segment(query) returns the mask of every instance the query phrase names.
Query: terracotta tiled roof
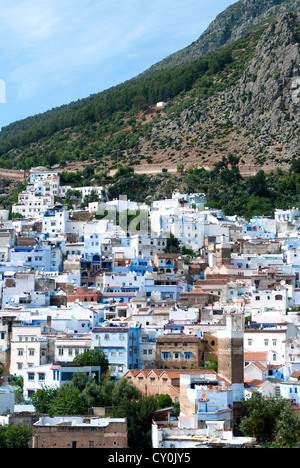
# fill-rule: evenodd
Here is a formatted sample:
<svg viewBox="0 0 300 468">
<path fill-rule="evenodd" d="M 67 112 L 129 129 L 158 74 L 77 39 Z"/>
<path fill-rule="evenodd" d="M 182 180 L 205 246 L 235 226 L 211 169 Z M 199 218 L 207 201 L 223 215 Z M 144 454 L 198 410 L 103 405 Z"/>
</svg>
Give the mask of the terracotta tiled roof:
<svg viewBox="0 0 300 468">
<path fill-rule="evenodd" d="M 267 352 L 252 352 L 246 351 L 248 352 L 244 352 L 244 360 L 247 361 L 267 361 Z"/>
<path fill-rule="evenodd" d="M 227 284 L 228 283 L 227 279 L 219 278 L 218 279 L 214 279 L 198 280 L 194 283 L 194 286 L 211 285 Z"/>
<path fill-rule="evenodd" d="M 267 367 L 262 364 L 258 361 L 253 361 L 252 360 L 251 365 L 255 365 L 257 368 L 263 372 L 265 372 L 269 369 Z"/>
<path fill-rule="evenodd" d="M 246 389 L 249 385 L 249 387 L 261 387 L 266 384 L 266 381 L 262 380 L 255 379 L 251 380 L 249 380 L 245 379 L 245 385 Z"/>
</svg>

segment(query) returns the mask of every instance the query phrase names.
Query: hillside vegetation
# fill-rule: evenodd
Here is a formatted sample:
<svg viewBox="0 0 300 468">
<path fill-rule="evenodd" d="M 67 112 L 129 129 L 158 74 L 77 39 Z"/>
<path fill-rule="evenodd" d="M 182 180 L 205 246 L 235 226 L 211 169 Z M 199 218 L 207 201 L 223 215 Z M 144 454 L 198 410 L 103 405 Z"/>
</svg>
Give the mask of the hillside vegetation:
<svg viewBox="0 0 300 468">
<path fill-rule="evenodd" d="M 0 132 L 0 168 L 27 169 L 41 165 L 49 167 L 58 166 L 64 183 L 73 186 L 94 184 L 109 185 L 109 197 L 114 198 L 126 194 L 131 200 L 146 201 L 170 196 L 174 190 L 206 192 L 209 197 L 210 206 L 223 208 L 226 214 L 236 214 L 248 217 L 252 214 L 272 215 L 274 208 L 287 208 L 299 204 L 300 78 L 300 15 L 295 0 L 241 0 L 220 15 L 199 40 L 191 45 L 188 53 L 178 53 L 176 60 L 169 60 L 124 83 L 87 98 L 9 125 Z M 2 195 L 1 205 L 9 206 L 16 197 L 16 192 L 11 199 Z M 156 102 L 166 101 L 164 108 L 156 108 Z M 208 47 L 209 41 L 215 37 L 215 47 Z M 206 41 L 206 49 L 197 46 Z M 217 38 L 223 36 L 219 48 Z M 119 173 L 121 167 L 130 169 Z"/>
<path fill-rule="evenodd" d="M 147 120 L 147 110 L 160 101 L 168 101 L 171 109 L 179 111 L 177 99 L 188 94 L 192 90 L 196 92 L 198 100 L 202 100 L 219 92 L 234 84 L 242 74 L 247 63 L 253 55 L 261 32 L 257 32 L 245 36 L 237 42 L 191 62 L 166 70 L 157 71 L 149 75 L 136 78 L 93 96 L 7 126 L 0 132 L 0 167 L 24 169 L 39 165 L 67 164 L 68 162 L 92 160 L 106 167 L 114 167 L 118 157 L 129 163 L 136 164 L 143 156 L 143 149 L 140 143 L 141 139 L 149 140 L 154 123 L 160 118 L 160 113 L 153 113 L 152 118 Z"/>
</svg>

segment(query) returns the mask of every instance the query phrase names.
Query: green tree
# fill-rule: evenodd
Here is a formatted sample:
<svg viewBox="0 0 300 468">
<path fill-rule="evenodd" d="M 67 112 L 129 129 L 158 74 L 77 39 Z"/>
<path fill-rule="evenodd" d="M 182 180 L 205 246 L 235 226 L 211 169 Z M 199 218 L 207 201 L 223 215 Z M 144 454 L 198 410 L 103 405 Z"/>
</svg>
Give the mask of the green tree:
<svg viewBox="0 0 300 468">
<path fill-rule="evenodd" d="M 0 448 L 17 449 L 21 449 L 28 448 L 28 444 L 32 436 L 32 431 L 25 425 L 19 425 L 11 423 L 5 426 L 0 426 Z"/>
<path fill-rule="evenodd" d="M 34 407 L 36 412 L 38 412 L 48 414 L 51 406 L 57 396 L 58 392 L 58 388 L 51 388 L 46 386 L 42 389 L 39 389 L 33 394 L 31 398 L 31 402 Z"/>
<path fill-rule="evenodd" d="M 111 399 L 112 397 L 112 404 L 117 406 L 120 401 L 125 397 L 128 401 L 133 400 L 137 400 L 141 397 L 141 393 L 128 379 L 124 378 L 123 378 L 116 382 L 116 383 L 112 392 Z"/>
<path fill-rule="evenodd" d="M 158 409 L 166 408 L 169 407 L 173 406 L 173 402 L 171 396 L 167 394 L 161 394 L 156 396 L 157 400 L 157 405 Z"/>
<path fill-rule="evenodd" d="M 97 407 L 107 406 L 108 404 L 104 397 L 102 386 L 97 382 L 93 379 L 88 379 L 84 388 L 81 393 L 86 405 L 88 408 Z"/>
<path fill-rule="evenodd" d="M 277 422 L 276 433 L 276 443 L 279 448 L 300 448 L 300 419 L 298 415 L 292 410 L 289 404 L 282 410 L 279 421 Z"/>
<path fill-rule="evenodd" d="M 165 253 L 180 253 L 181 251 L 181 249 L 179 241 L 171 232 L 170 234 L 167 238 L 167 245 L 165 249 L 164 250 Z"/>
<path fill-rule="evenodd" d="M 109 363 L 108 359 L 103 350 L 99 348 L 96 348 L 92 350 L 88 350 L 83 353 L 77 355 L 73 360 L 74 363 L 78 363 L 81 366 L 100 366 L 101 368 L 101 373 L 104 374 L 108 371 L 109 367 Z"/>
<path fill-rule="evenodd" d="M 58 415 L 83 415 L 87 413 L 88 408 L 86 402 L 83 397 L 80 391 L 70 382 L 64 382 L 58 390 L 56 398 L 54 399 L 49 408 L 49 415 L 52 417 Z"/>
<path fill-rule="evenodd" d="M 129 400 L 125 397 L 120 401 L 118 409 L 112 412 L 113 417 L 120 417 L 127 418 L 128 430 L 128 444 L 130 448 L 140 449 L 147 448 L 151 448 L 151 430 L 153 417 L 153 413 L 158 409 L 157 398 L 154 396 L 150 396 L 146 397 L 143 397 L 138 400 Z"/>
<path fill-rule="evenodd" d="M 299 436 L 300 425 L 298 416 L 293 411 L 289 402 L 285 399 L 273 397 L 264 397 L 261 393 L 255 392 L 250 399 L 244 401 L 244 415 L 241 422 L 240 427 L 241 432 L 246 436 L 255 438 L 258 443 L 264 445 L 277 443 L 278 446 L 285 447 L 285 445 L 292 446 L 298 445 L 300 441 Z"/>
<path fill-rule="evenodd" d="M 81 392 L 83 392 L 89 380 L 90 379 L 95 380 L 91 378 L 85 373 L 83 372 L 75 372 L 72 377 L 72 384 Z"/>
</svg>

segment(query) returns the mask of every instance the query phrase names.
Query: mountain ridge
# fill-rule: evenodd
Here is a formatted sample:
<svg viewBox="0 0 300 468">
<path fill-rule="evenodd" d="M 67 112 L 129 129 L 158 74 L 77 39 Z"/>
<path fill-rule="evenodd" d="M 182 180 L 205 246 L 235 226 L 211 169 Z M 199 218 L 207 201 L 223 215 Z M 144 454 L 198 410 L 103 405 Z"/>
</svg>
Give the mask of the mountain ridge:
<svg viewBox="0 0 300 468">
<path fill-rule="evenodd" d="M 263 25 L 268 23 L 277 16 L 279 16 L 284 13 L 295 11 L 300 5 L 299 0 L 240 0 L 228 7 L 218 15 L 196 41 L 179 51 L 170 55 L 163 60 L 154 65 L 144 72 L 145 73 L 182 63 L 211 52 L 219 48 L 228 43 L 233 42 L 252 30 Z"/>
<path fill-rule="evenodd" d="M 262 35 L 256 47 L 254 55 L 237 83 L 203 102 L 185 107 L 180 116 L 170 113 L 162 128 L 159 124 L 153 130 L 154 138 L 172 138 L 172 129 L 181 127 L 181 135 L 185 135 L 182 145 L 188 149 L 188 141 L 194 141 L 194 156 L 188 150 L 183 162 L 188 165 L 194 165 L 202 161 L 209 169 L 224 156 L 231 153 L 241 156 L 244 167 L 248 166 L 273 170 L 279 167 L 288 168 L 293 158 L 297 157 L 299 151 L 300 97 L 300 54 L 298 34 L 300 19 L 300 13 L 283 15 L 269 26 Z"/>
<path fill-rule="evenodd" d="M 272 167 L 286 165 L 296 156 L 299 146 L 297 142 L 299 121 L 298 90 L 299 67 L 292 64 L 299 63 L 299 14 L 289 12 L 299 4 L 298 0 L 241 0 L 220 14 L 201 37 L 207 38 L 216 28 L 221 31 L 220 38 L 234 17 L 230 36 L 222 47 L 193 59 L 185 57 L 183 63 L 161 69 L 153 69 L 128 81 L 103 92 L 10 125 L 0 132 L 0 167 L 27 169 L 41 164 L 51 166 L 55 164 L 92 163 L 101 171 L 114 170 L 120 163 L 150 171 L 155 168 L 173 167 L 179 164 L 204 166 L 210 169 L 225 154 L 239 154 L 245 161 L 243 165 L 256 170 L 260 167 L 267 167 L 270 161 L 276 160 Z M 155 108 L 155 102 L 167 99 L 167 106 L 162 109 Z M 292 92 L 282 85 L 293 76 Z M 280 142 L 270 141 L 270 134 L 279 132 Z M 257 135 L 257 125 L 263 129 L 262 135 Z M 243 20 L 246 10 L 250 11 L 247 21 Z M 237 16 L 237 8 L 242 9 L 243 15 Z M 272 70 L 272 76 L 268 76 L 268 70 L 264 63 Z M 273 12 L 277 9 L 283 13 L 279 16 Z M 214 47 L 218 47 L 218 41 L 215 35 Z M 240 38 L 234 41 L 230 38 L 236 35 Z M 197 41 L 190 46 L 195 50 Z"/>
</svg>

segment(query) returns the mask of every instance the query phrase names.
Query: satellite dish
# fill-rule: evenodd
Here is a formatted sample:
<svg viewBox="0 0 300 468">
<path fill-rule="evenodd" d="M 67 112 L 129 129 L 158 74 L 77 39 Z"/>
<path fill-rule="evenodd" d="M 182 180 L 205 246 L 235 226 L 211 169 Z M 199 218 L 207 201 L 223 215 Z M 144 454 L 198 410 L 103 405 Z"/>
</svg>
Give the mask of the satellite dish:
<svg viewBox="0 0 300 468">
<path fill-rule="evenodd" d="M 207 398 L 207 394 L 206 393 L 202 394 L 202 398 L 201 396 L 202 400 L 206 400 Z"/>
<path fill-rule="evenodd" d="M 285 280 L 281 280 L 280 283 L 280 285 L 284 286 L 286 283 L 286 281 Z"/>
</svg>

